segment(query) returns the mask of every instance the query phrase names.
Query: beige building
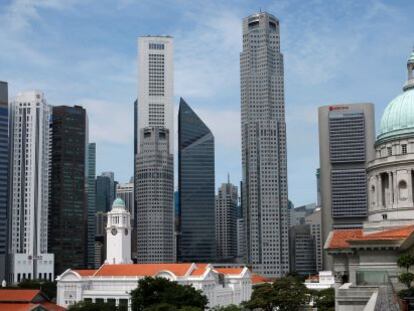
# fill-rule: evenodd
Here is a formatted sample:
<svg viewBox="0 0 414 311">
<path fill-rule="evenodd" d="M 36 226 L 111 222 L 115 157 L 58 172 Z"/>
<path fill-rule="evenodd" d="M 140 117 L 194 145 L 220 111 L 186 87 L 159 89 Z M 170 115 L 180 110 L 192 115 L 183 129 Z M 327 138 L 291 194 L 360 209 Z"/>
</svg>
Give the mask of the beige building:
<svg viewBox="0 0 414 311">
<path fill-rule="evenodd" d="M 374 158 L 374 141 L 375 137 L 374 114 L 374 105 L 369 103 L 361 103 L 359 104 L 340 104 L 320 107 L 318 112 L 319 132 L 320 164 L 319 178 L 321 193 L 322 221 L 322 230 L 323 242 L 327 238 L 330 231 L 334 229 L 360 228 L 367 217 L 367 196 L 366 171 L 367 163 Z M 331 270 L 332 266 L 328 257 L 324 256 L 323 265 L 325 270 Z"/>
</svg>

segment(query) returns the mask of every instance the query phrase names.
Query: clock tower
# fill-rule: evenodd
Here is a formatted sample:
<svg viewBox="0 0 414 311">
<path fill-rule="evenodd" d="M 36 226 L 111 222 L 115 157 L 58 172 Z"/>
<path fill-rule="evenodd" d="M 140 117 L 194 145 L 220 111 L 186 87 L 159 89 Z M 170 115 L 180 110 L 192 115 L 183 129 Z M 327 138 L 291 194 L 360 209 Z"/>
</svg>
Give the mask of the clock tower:
<svg viewBox="0 0 414 311">
<path fill-rule="evenodd" d="M 113 203 L 111 211 L 107 215 L 107 224 L 106 228 L 107 238 L 107 245 L 106 264 L 132 264 L 131 255 L 131 236 L 130 213 L 126 210 L 124 201 L 118 197 Z"/>
</svg>

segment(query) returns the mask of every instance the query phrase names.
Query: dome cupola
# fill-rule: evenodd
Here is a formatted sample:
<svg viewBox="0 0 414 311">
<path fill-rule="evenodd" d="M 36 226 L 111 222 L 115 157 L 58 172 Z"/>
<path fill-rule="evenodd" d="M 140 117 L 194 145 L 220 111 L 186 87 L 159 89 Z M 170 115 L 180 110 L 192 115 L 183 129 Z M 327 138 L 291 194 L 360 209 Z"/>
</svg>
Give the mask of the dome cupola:
<svg viewBox="0 0 414 311">
<path fill-rule="evenodd" d="M 380 132 L 376 141 L 381 141 L 381 142 L 396 138 L 400 138 L 414 135 L 414 49 L 407 62 L 408 79 L 403 88 L 403 93 L 399 95 L 389 103 L 385 110 L 381 119 L 380 128 Z"/>
</svg>

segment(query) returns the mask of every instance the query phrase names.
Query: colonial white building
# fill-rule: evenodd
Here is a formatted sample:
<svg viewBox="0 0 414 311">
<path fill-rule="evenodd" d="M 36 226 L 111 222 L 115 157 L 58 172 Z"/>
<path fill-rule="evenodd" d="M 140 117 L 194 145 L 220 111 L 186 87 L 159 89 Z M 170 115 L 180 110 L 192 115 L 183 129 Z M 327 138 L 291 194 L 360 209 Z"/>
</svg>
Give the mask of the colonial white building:
<svg viewBox="0 0 414 311">
<path fill-rule="evenodd" d="M 108 242 L 106 263 L 96 270 L 75 270 L 69 269 L 57 277 L 57 304 L 61 306 L 66 307 L 78 301 L 105 302 L 113 302 L 126 310 L 131 308 L 130 292 L 136 288 L 138 280 L 147 276 L 156 277 L 163 277 L 184 285 L 191 285 L 195 288 L 201 290 L 208 297 L 209 307 L 221 305 L 239 304 L 250 299 L 252 288 L 252 275 L 246 267 L 228 268 L 216 268 L 209 264 L 184 263 L 130 264 L 130 230 L 129 213 L 125 208 L 122 199 L 116 199 L 111 210 L 108 214 L 107 237 Z"/>
<path fill-rule="evenodd" d="M 54 255 L 48 253 L 48 222 L 49 200 L 50 150 L 51 142 L 50 123 L 51 107 L 47 104 L 43 93 L 39 91 L 31 91 L 18 94 L 11 104 L 10 123 L 11 121 L 10 142 L 11 161 L 10 168 L 10 208 L 9 212 L 10 222 L 9 248 L 10 262 L 8 281 L 12 283 L 19 282 L 23 279 L 45 279 L 52 280 L 54 276 Z"/>
</svg>

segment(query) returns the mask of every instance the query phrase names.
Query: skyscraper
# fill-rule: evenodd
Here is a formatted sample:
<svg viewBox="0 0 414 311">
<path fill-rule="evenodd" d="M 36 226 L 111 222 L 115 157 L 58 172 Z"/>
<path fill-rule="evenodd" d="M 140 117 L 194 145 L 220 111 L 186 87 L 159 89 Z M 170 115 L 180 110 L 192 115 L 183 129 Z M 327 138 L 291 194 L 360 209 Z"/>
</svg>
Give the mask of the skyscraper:
<svg viewBox="0 0 414 311">
<path fill-rule="evenodd" d="M 243 50 L 240 55 L 241 77 L 241 110 L 243 197 L 243 211 L 246 229 L 247 249 L 247 261 L 252 267 L 254 272 L 270 277 L 280 277 L 289 271 L 288 208 L 286 134 L 284 97 L 284 80 L 283 57 L 280 50 L 279 20 L 267 12 L 261 12 L 247 17 L 243 19 Z"/>
<path fill-rule="evenodd" d="M 310 231 L 310 226 L 305 224 L 300 224 L 290 227 L 290 245 L 291 257 L 290 259 L 291 271 L 303 276 L 307 276 L 316 273 L 315 244 L 315 240 Z"/>
<path fill-rule="evenodd" d="M 168 36 L 147 36 L 138 38 L 138 97 L 135 112 L 135 167 L 135 192 L 136 198 L 137 254 L 138 262 L 142 263 L 149 262 L 169 262 L 174 261 L 173 239 L 173 196 L 174 182 L 173 151 L 174 147 L 173 104 L 173 39 Z"/>
<path fill-rule="evenodd" d="M 10 205 L 10 228 L 9 235 L 10 268 L 9 282 L 18 282 L 23 279 L 45 279 L 54 280 L 54 255 L 48 252 L 48 228 L 49 200 L 50 154 L 50 126 L 51 108 L 47 103 L 42 92 L 32 91 L 18 94 L 11 104 L 11 112 L 10 143 L 11 157 L 10 174 L 11 178 Z"/>
<path fill-rule="evenodd" d="M 237 187 L 232 184 L 228 181 L 227 183 L 223 183 L 219 189 L 216 198 L 215 210 L 217 254 L 217 260 L 223 262 L 230 261 L 234 261 L 237 256 L 237 218 L 238 196 L 238 192 Z"/>
<path fill-rule="evenodd" d="M 111 208 L 114 200 L 115 200 L 116 187 L 116 183 L 117 183 L 114 178 L 114 172 L 108 171 L 104 172 L 102 172 L 101 175 L 102 176 L 109 178 L 109 194 L 108 192 L 109 198 L 109 205 L 107 211 L 110 211 Z"/>
<path fill-rule="evenodd" d="M 320 181 L 322 216 L 322 239 L 324 244 L 329 233 L 333 229 L 360 228 L 367 216 L 368 210 L 367 175 L 366 171 L 367 163 L 374 159 L 375 126 L 374 121 L 374 104 L 367 103 L 365 104 L 341 104 L 320 107 L 318 111 L 319 133 L 320 168 Z M 331 269 L 330 260 L 325 254 L 323 262 L 324 269 Z"/>
<path fill-rule="evenodd" d="M 55 254 L 55 273 L 60 274 L 70 267 L 85 268 L 87 264 L 87 228 L 88 206 L 86 191 L 86 172 L 87 122 L 86 110 L 79 106 L 70 107 L 66 106 L 53 107 L 52 124 L 52 146 L 50 196 L 48 246 L 49 252 Z"/>
<path fill-rule="evenodd" d="M 95 181 L 96 175 L 96 143 L 88 143 L 87 148 L 87 154 L 86 161 L 87 159 L 86 172 L 86 190 L 88 211 L 87 212 L 87 264 L 88 268 L 94 268 L 95 264 L 95 224 L 96 202 L 96 185 Z"/>
<path fill-rule="evenodd" d="M 215 229 L 215 182 L 214 137 L 210 130 L 185 101 L 181 97 L 179 106 L 178 143 L 179 148 L 178 155 L 178 173 L 180 214 L 177 257 L 179 262 L 206 262 L 215 260 L 216 256 Z"/>
<path fill-rule="evenodd" d="M 138 263 L 151 263 L 174 262 L 173 203 L 173 184 L 174 180 L 173 169 L 173 156 L 169 152 L 169 133 L 168 129 L 156 127 L 150 127 L 141 131 L 140 144 L 141 150 L 138 154 L 136 163 L 137 165 L 136 173 L 138 185 L 136 185 L 137 193 L 137 259 Z"/>
<path fill-rule="evenodd" d="M 111 180 L 110 176 L 106 176 L 102 174 L 101 175 L 96 177 L 96 212 L 103 212 L 105 213 L 109 211 L 111 207 L 111 198 L 115 196 L 111 194 L 112 192 L 112 188 L 113 184 Z"/>
<path fill-rule="evenodd" d="M 9 140 L 8 129 L 9 125 L 8 90 L 8 86 L 6 82 L 0 81 L 0 280 L 4 280 L 6 275 L 6 266 L 7 244 L 7 215 L 8 193 L 8 189 L 9 181 L 8 183 L 9 159 Z"/>
<path fill-rule="evenodd" d="M 132 245 L 131 246 L 132 253 L 132 258 L 136 258 L 136 242 L 137 244 L 136 235 L 137 235 L 136 231 L 136 227 L 134 227 L 135 221 L 134 217 L 135 213 L 135 204 L 134 185 L 133 181 L 128 183 L 123 183 L 117 184 L 116 194 L 116 198 L 119 198 L 123 200 L 127 210 L 130 214 L 131 224 L 131 241 Z"/>
</svg>

